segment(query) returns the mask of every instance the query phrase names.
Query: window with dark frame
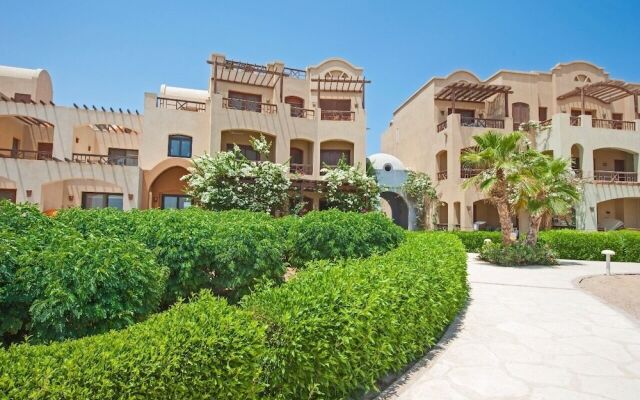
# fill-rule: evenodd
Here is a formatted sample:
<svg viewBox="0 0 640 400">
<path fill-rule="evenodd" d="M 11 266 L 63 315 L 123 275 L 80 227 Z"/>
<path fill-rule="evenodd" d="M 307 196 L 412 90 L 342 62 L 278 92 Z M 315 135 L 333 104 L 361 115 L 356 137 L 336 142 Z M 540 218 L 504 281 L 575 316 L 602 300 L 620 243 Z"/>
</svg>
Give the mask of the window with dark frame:
<svg viewBox="0 0 640 400">
<path fill-rule="evenodd" d="M 538 117 L 539 121 L 546 121 L 548 118 L 547 111 L 547 107 L 539 107 L 539 112 L 538 110 L 539 115 Z"/>
<path fill-rule="evenodd" d="M 0 189 L 0 200 L 7 200 L 13 203 L 17 202 L 16 201 L 16 189 Z"/>
<path fill-rule="evenodd" d="M 192 204 L 191 196 L 179 194 L 163 194 L 162 196 L 161 209 L 184 209 L 190 207 Z"/>
<path fill-rule="evenodd" d="M 122 210 L 123 208 L 123 193 L 113 193 L 91 192 L 82 192 L 82 201 L 81 206 L 83 209 L 100 208 L 114 208 Z"/>
<path fill-rule="evenodd" d="M 129 166 L 138 166 L 138 150 L 128 149 L 112 148 L 108 148 L 108 159 L 111 164 Z"/>
<path fill-rule="evenodd" d="M 192 154 L 192 138 L 188 136 L 182 135 L 170 135 L 169 138 L 168 152 L 168 156 L 175 157 L 190 158 Z"/>
<path fill-rule="evenodd" d="M 331 166 L 337 166 L 340 159 L 344 159 L 347 164 L 351 165 L 351 154 L 350 150 L 321 150 L 320 154 L 321 164 L 323 167 L 324 165 Z"/>
<path fill-rule="evenodd" d="M 31 94 L 17 93 L 15 93 L 14 95 L 14 99 L 17 103 L 18 102 L 30 103 L 32 98 L 31 99 Z"/>
</svg>

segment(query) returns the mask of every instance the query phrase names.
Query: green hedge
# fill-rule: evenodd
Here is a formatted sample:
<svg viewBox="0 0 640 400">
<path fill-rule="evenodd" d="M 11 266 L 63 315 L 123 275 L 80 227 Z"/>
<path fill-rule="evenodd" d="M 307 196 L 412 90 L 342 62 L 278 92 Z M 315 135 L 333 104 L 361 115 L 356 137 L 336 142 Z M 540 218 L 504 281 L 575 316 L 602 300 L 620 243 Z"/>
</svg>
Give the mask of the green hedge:
<svg viewBox="0 0 640 400">
<path fill-rule="evenodd" d="M 298 219 L 287 219 L 282 223 L 289 228 L 289 248 L 291 249 L 290 262 L 295 267 L 303 267 L 305 263 L 315 260 L 333 260 L 345 258 L 360 258 L 383 253 L 398 246 L 404 237 L 404 231 L 383 214 L 378 212 L 363 213 L 343 212 L 336 210 L 328 210 L 326 211 L 313 211 Z"/>
<path fill-rule="evenodd" d="M 368 259 L 313 263 L 285 285 L 251 294 L 243 299 L 243 306 L 268 325 L 268 346 L 270 351 L 265 363 L 264 377 L 267 397 L 280 399 L 343 398 L 374 388 L 376 381 L 387 373 L 397 371 L 421 355 L 435 343 L 466 301 L 468 290 L 466 280 L 466 254 L 459 240 L 453 235 L 436 233 L 409 234 L 407 240 L 398 248 L 380 256 L 374 256 Z"/>
<path fill-rule="evenodd" d="M 454 231 L 450 233 L 454 233 L 462 242 L 467 252 L 472 252 L 477 253 L 481 249 L 485 239 L 490 239 L 494 242 L 501 242 L 502 239 L 501 232 L 491 231 Z"/>
<path fill-rule="evenodd" d="M 255 398 L 262 387 L 260 380 L 265 349 L 264 329 L 247 313 L 227 305 L 225 301 L 216 299 L 210 294 L 202 293 L 197 300 L 187 304 L 177 304 L 168 311 L 126 329 L 80 339 L 54 343 L 49 345 L 19 345 L 0 351 L 0 398 L 19 399 L 247 399 Z"/>
<path fill-rule="evenodd" d="M 552 230 L 541 232 L 539 241 L 547 244 L 552 248 L 559 258 L 567 259 L 586 260 L 604 260 L 601 250 L 608 249 L 614 250 L 617 254 L 613 257 L 613 261 L 640 262 L 640 232 L 631 231 L 590 232 L 570 230 Z"/>
</svg>

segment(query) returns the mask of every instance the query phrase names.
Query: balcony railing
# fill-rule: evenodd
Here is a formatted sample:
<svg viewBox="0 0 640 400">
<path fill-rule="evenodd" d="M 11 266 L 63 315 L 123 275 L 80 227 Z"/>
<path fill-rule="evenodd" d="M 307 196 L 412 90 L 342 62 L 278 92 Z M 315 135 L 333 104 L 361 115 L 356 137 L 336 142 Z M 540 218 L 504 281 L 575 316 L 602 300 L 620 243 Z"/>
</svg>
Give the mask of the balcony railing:
<svg viewBox="0 0 640 400">
<path fill-rule="evenodd" d="M 309 119 L 314 119 L 315 117 L 315 110 L 302 108 L 291 106 L 291 115 L 292 117 Z"/>
<path fill-rule="evenodd" d="M 606 171 L 596 170 L 593 177 L 594 181 L 603 182 L 638 182 L 638 172 L 616 171 Z"/>
<path fill-rule="evenodd" d="M 306 71 L 304 70 L 292 68 L 285 67 L 283 71 L 284 75 L 291 78 L 302 79 L 306 79 Z"/>
<path fill-rule="evenodd" d="M 570 126 L 581 126 L 581 118 L 578 116 L 570 116 Z"/>
<path fill-rule="evenodd" d="M 445 170 L 446 171 L 441 171 L 437 172 L 437 180 L 439 181 L 448 179 L 447 178 L 447 171 Z"/>
<path fill-rule="evenodd" d="M 304 175 L 312 175 L 313 171 L 313 166 L 310 164 L 301 164 L 294 163 L 290 164 L 290 173 L 292 173 Z"/>
<path fill-rule="evenodd" d="M 552 119 L 548 119 L 543 121 L 542 120 L 539 124 L 539 126 L 542 130 L 543 129 L 550 127 L 552 124 Z"/>
<path fill-rule="evenodd" d="M 498 129 L 504 129 L 504 120 L 498 119 L 490 119 L 470 117 L 466 117 L 462 116 L 461 119 L 461 126 L 468 127 L 476 127 Z"/>
<path fill-rule="evenodd" d="M 331 110 L 326 110 L 322 109 L 321 112 L 321 120 L 340 121 L 355 121 L 355 112 L 351 111 Z"/>
<path fill-rule="evenodd" d="M 635 131 L 636 125 L 634 121 L 609 120 L 603 119 L 597 119 L 593 118 L 592 121 L 592 127 L 597 128 L 611 129 L 622 130 Z"/>
<path fill-rule="evenodd" d="M 206 103 L 202 102 L 191 101 L 160 97 L 156 98 L 156 108 L 163 108 L 196 112 L 202 112 L 206 111 Z"/>
<path fill-rule="evenodd" d="M 461 178 L 465 178 L 464 179 L 473 177 L 479 175 L 483 170 L 484 169 L 472 168 L 462 168 L 461 171 Z"/>
<path fill-rule="evenodd" d="M 442 122 L 438 124 L 437 123 L 436 129 L 438 133 L 446 129 L 447 127 L 447 122 L 446 120 Z"/>
<path fill-rule="evenodd" d="M 33 160 L 53 160 L 52 151 L 23 150 L 13 149 L 0 148 L 0 158 L 28 159 Z"/>
<path fill-rule="evenodd" d="M 72 161 L 76 162 L 98 164 L 118 165 L 131 166 L 138 166 L 138 156 L 114 156 L 94 154 L 76 153 L 72 153 Z"/>
<path fill-rule="evenodd" d="M 244 99 L 232 98 L 223 98 L 223 108 L 262 113 L 271 114 L 277 113 L 277 106 L 276 104 L 257 102 Z"/>
</svg>

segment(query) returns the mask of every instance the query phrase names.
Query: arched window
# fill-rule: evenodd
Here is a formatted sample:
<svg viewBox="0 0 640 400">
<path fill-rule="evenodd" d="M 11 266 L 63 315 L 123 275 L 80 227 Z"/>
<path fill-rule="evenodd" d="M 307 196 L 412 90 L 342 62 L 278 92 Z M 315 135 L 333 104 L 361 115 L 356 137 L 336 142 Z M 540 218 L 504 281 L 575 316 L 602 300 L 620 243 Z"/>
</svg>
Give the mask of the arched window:
<svg viewBox="0 0 640 400">
<path fill-rule="evenodd" d="M 188 136 L 182 135 L 169 135 L 168 152 L 168 156 L 173 157 L 177 157 L 190 158 L 192 154 L 192 138 Z"/>
<path fill-rule="evenodd" d="M 590 83 L 591 81 L 591 79 L 587 76 L 583 74 L 579 74 L 574 77 L 574 81 L 577 82 Z"/>
</svg>

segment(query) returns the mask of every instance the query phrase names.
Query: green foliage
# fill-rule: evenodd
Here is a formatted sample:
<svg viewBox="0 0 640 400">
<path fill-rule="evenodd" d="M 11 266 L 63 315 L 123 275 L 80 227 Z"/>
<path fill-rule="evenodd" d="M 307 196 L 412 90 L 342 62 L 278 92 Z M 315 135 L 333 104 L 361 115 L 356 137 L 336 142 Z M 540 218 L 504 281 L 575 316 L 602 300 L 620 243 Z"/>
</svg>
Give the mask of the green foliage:
<svg viewBox="0 0 640 400">
<path fill-rule="evenodd" d="M 324 195 L 329 208 L 334 208 L 343 211 L 364 212 L 376 209 L 379 205 L 380 188 L 378 185 L 375 177 L 367 175 L 366 172 L 361 171 L 359 166 L 353 166 L 348 164 L 342 157 L 334 168 L 322 168 L 321 172 L 325 174 L 324 179 L 326 186 L 323 190 Z"/>
<path fill-rule="evenodd" d="M 4 229 L 12 232 L 21 233 L 26 232 L 33 228 L 41 229 L 45 229 L 53 225 L 51 219 L 40 212 L 36 206 L 30 203 L 15 204 L 4 199 L 0 199 L 0 230 Z"/>
<path fill-rule="evenodd" d="M 25 322 L 28 318 L 28 305 L 21 299 L 16 280 L 16 274 L 19 267 L 18 260 L 20 243 L 17 235 L 12 232 L 0 230 L 0 333 L 0 337 L 4 338 L 15 335 L 22 329 Z"/>
<path fill-rule="evenodd" d="M 264 341 L 264 328 L 247 314 L 203 292 L 198 299 L 187 304 L 177 304 L 172 309 L 126 329 L 76 340 L 72 340 L 45 345 L 19 345 L 0 351 L 0 397 L 14 399 L 210 399 L 255 399 L 262 388 L 259 382 L 265 350 Z"/>
<path fill-rule="evenodd" d="M 618 261 L 636 262 L 640 262 L 640 232 L 637 231 L 623 230 L 611 232 L 619 236 L 622 241 L 622 254 L 616 256 L 615 259 Z"/>
<path fill-rule="evenodd" d="M 30 333 L 38 341 L 80 337 L 122 328 L 142 320 L 157 310 L 160 299 L 164 292 L 167 270 L 157 265 L 152 254 L 136 241 L 115 238 L 91 237 L 87 239 L 60 235 L 54 238 L 44 251 L 23 253 L 19 258 L 20 268 L 17 272 L 16 279 L 21 295 L 29 303 Z"/>
<path fill-rule="evenodd" d="M 483 245 L 480 250 L 479 255 L 479 259 L 495 264 L 505 266 L 545 265 L 554 265 L 558 263 L 555 255 L 548 245 L 540 244 L 531 245 L 518 240 L 509 246 L 505 246 L 501 243 L 488 243 Z"/>
<path fill-rule="evenodd" d="M 268 325 L 268 341 L 269 351 L 263 376 L 267 397 L 277 399 L 302 399 L 317 398 L 340 399 L 374 388 L 376 380 L 388 373 L 398 371 L 433 346 L 466 301 L 468 290 L 466 280 L 466 255 L 460 242 L 453 235 L 437 233 L 411 233 L 402 245 L 384 255 L 362 260 L 348 260 L 330 264 L 325 261 L 318 262 L 298 274 L 286 285 L 257 292 L 243 299 L 243 306 Z"/>
<path fill-rule="evenodd" d="M 422 172 L 408 171 L 407 179 L 403 185 L 402 189 L 415 204 L 417 212 L 417 226 L 422 227 L 425 221 L 425 201 L 432 201 L 437 199 L 437 194 L 435 189 L 428 174 Z"/>
<path fill-rule="evenodd" d="M 499 242 L 502 236 L 500 232 L 490 231 L 453 231 L 451 233 L 456 235 L 462 242 L 467 252 L 471 252 L 475 253 L 479 252 L 483 245 L 485 239 L 490 239 L 494 242 Z"/>
<path fill-rule="evenodd" d="M 296 267 L 303 267 L 306 262 L 313 260 L 333 260 L 343 258 L 354 258 L 367 257 L 373 254 L 385 252 L 397 246 L 404 239 L 404 231 L 383 214 L 378 212 L 363 213 L 349 212 L 343 212 L 336 210 L 314 211 L 292 221 L 289 227 L 289 235 L 290 263 Z"/>
<path fill-rule="evenodd" d="M 639 262 L 640 258 L 633 258 L 638 256 L 637 251 L 633 246 L 638 244 L 637 237 L 640 237 L 640 232 L 632 232 L 622 233 L 617 231 L 609 232 L 589 232 L 570 230 L 551 230 L 540 233 L 540 242 L 547 244 L 557 253 L 558 258 L 582 260 L 604 260 L 601 250 L 608 249 L 614 250 L 616 254 L 613 259 L 615 261 L 632 261 Z M 633 247 L 629 249 L 625 249 L 625 242 Z"/>
</svg>

